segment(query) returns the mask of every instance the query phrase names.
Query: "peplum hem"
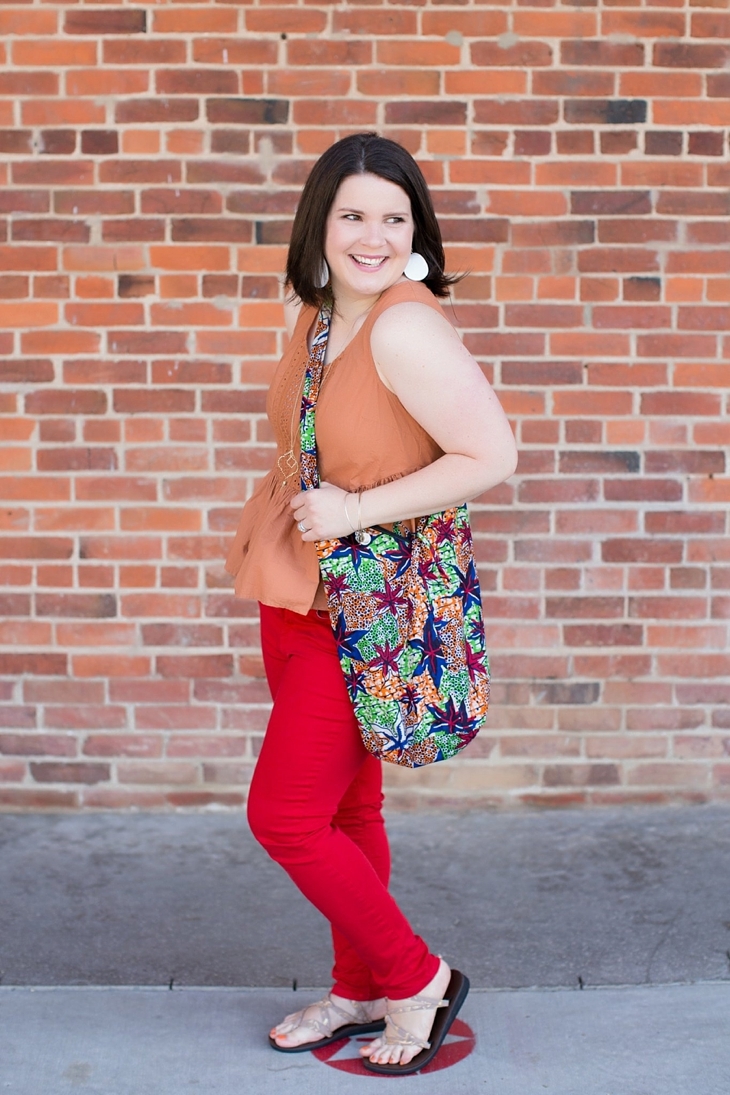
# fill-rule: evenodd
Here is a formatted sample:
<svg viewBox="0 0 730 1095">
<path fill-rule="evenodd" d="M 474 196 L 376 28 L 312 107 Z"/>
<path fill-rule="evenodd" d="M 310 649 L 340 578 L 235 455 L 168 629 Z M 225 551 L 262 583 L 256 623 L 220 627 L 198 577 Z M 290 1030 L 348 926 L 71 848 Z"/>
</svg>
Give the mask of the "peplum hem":
<svg viewBox="0 0 730 1095">
<path fill-rule="evenodd" d="M 235 577 L 234 588 L 236 596 L 305 614 L 313 607 L 320 582 L 318 561 L 313 543 L 303 542 L 289 511 L 289 503 L 295 492 L 282 490 L 276 471 L 272 470 L 262 481 L 244 508 L 235 538 L 225 563 L 225 570 Z"/>
</svg>

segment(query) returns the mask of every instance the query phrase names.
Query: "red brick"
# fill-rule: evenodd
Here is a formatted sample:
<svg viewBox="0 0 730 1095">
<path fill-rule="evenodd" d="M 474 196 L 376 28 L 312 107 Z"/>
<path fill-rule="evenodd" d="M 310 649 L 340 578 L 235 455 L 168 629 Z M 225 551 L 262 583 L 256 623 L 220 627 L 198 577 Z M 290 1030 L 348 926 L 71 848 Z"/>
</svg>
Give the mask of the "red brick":
<svg viewBox="0 0 730 1095">
<path fill-rule="evenodd" d="M 140 810 L 150 810 L 163 808 L 167 804 L 165 795 L 160 791 L 149 791 L 136 788 L 120 788 L 109 785 L 99 785 L 95 787 L 85 787 L 79 790 L 80 806 L 94 809 L 115 810 L 135 809 Z"/>
<path fill-rule="evenodd" d="M 32 778 L 39 783 L 79 783 L 86 784 L 97 783 L 108 780 L 110 776 L 110 768 L 108 764 L 78 762 L 74 763 L 49 762 L 31 762 L 30 767 Z"/>
<path fill-rule="evenodd" d="M 183 704 L 188 702 L 190 695 L 190 688 L 189 683 L 183 680 L 168 680 L 130 679 L 119 678 L 109 682 L 109 692 L 110 700 L 115 703 L 166 704 Z"/>
<path fill-rule="evenodd" d="M 161 655 L 156 658 L 156 670 L 162 677 L 192 677 L 196 678 L 205 677 L 230 677 L 233 672 L 233 655 L 223 654 L 205 655 L 173 656 Z"/>
<path fill-rule="evenodd" d="M 543 479 L 525 480 L 519 485 L 518 492 L 519 501 L 523 503 L 545 502 L 576 503 L 585 503 L 597 501 L 599 497 L 599 481 L 595 479 L 566 479 Z"/>
<path fill-rule="evenodd" d="M 80 677 L 104 677 L 144 675 L 150 671 L 150 659 L 140 656 L 120 656 L 116 654 L 93 655 L 79 654 L 74 654 L 72 660 L 73 673 Z"/>
<path fill-rule="evenodd" d="M 39 593 L 36 597 L 36 611 L 39 616 L 107 617 L 116 615 L 117 608 L 116 597 L 112 594 L 45 594 Z"/>
<path fill-rule="evenodd" d="M 240 763 L 236 764 L 216 764 L 204 763 L 203 768 L 203 780 L 205 784 L 209 783 L 240 786 L 249 784 L 253 773 L 253 764 Z"/>
<path fill-rule="evenodd" d="M 205 702 L 242 704 L 251 703 L 263 703 L 270 704 L 271 698 L 267 688 L 260 682 L 233 681 L 222 679 L 209 679 L 196 679 L 194 686 L 194 696 L 197 701 Z"/>
<path fill-rule="evenodd" d="M 589 597 L 575 597 L 547 598 L 545 608 L 547 617 L 568 618 L 587 618 L 592 619 L 623 616 L 624 612 L 624 597 L 607 597 L 591 596 Z"/>
<path fill-rule="evenodd" d="M 123 596 L 121 600 L 121 614 L 128 617 L 161 616 L 187 618 L 198 617 L 201 613 L 200 596 L 187 596 L 147 592 L 143 594 L 128 594 Z M 159 558 L 159 551 L 155 553 Z"/>
<path fill-rule="evenodd" d="M 705 718 L 704 713 L 696 708 L 682 709 L 675 707 L 657 707 L 629 709 L 626 714 L 626 725 L 628 730 L 663 730 L 692 729 L 702 725 Z"/>
<path fill-rule="evenodd" d="M 187 705 L 180 704 L 174 705 L 138 706 L 135 711 L 135 721 L 138 729 L 153 730 L 216 730 L 217 718 L 217 710 L 213 707 L 205 707 L 201 705 Z"/>
<path fill-rule="evenodd" d="M 129 757 L 156 758 L 162 755 L 163 740 L 161 735 L 135 733 L 130 735 L 112 734 L 91 734 L 86 737 L 83 746 L 83 753 L 88 756 Z"/>
<path fill-rule="evenodd" d="M 664 736 L 658 735 L 632 735 L 619 735 L 601 736 L 590 740 L 587 744 L 587 754 L 590 758 L 627 759 L 666 757 L 668 744 Z"/>
<path fill-rule="evenodd" d="M 164 785 L 177 784 L 190 785 L 198 782 L 198 767 L 193 763 L 188 763 L 150 760 L 146 763 L 139 761 L 122 761 L 117 764 L 118 781 L 123 784 L 143 784 Z"/>
<path fill-rule="evenodd" d="M 705 597 L 683 597 L 675 595 L 667 597 L 629 597 L 629 616 L 656 619 L 662 618 L 685 619 L 706 619 L 708 604 Z"/>
<path fill-rule="evenodd" d="M 514 557 L 517 562 L 574 563 L 588 560 L 591 556 L 591 545 L 577 541 L 553 539 L 555 540 L 517 540 L 514 545 Z"/>
<path fill-rule="evenodd" d="M 373 59 L 373 44 L 366 40 L 342 41 L 328 41 L 314 38 L 310 40 L 294 39 L 287 42 L 287 60 L 289 65 L 338 65 L 342 66 L 369 65 Z"/>
<path fill-rule="evenodd" d="M 7 755 L 30 756 L 57 756 L 72 757 L 77 754 L 77 742 L 74 735 L 67 735 L 23 732 L 15 734 L 0 733 L 0 753 Z"/>
<path fill-rule="evenodd" d="M 605 763 L 582 764 L 545 765 L 543 773 L 543 781 L 545 786 L 550 787 L 562 786 L 607 785 L 618 784 L 622 781 L 618 765 Z"/>
<path fill-rule="evenodd" d="M 126 711 L 121 707 L 85 705 L 61 707 L 46 706 L 44 713 L 44 724 L 47 728 L 76 730 L 81 729 L 114 729 L 123 728 L 126 724 Z"/>
<path fill-rule="evenodd" d="M 8 536 L 0 539 L 0 557 L 11 558 L 56 559 L 65 559 L 70 558 L 73 550 L 72 540 L 56 537 L 16 537 Z"/>
<path fill-rule="evenodd" d="M 688 789 L 694 787 L 703 787 L 708 783 L 709 775 L 709 769 L 706 765 L 683 762 L 648 762 L 630 767 L 627 772 L 627 780 L 629 784 L 680 786 Z"/>
<path fill-rule="evenodd" d="M 674 623 L 665 625 L 656 625 L 647 627 L 647 641 L 652 647 L 661 648 L 722 649 L 726 646 L 727 633 L 725 624 L 703 625 L 683 625 Z"/>
<path fill-rule="evenodd" d="M 521 805 L 532 808 L 536 807 L 545 808 L 568 808 L 586 805 L 593 797 L 581 792 L 565 792 L 551 793 L 541 789 L 538 794 L 531 792 L 517 795 Z"/>
<path fill-rule="evenodd" d="M 673 452 L 657 451 L 646 454 L 646 473 L 662 473 L 669 474 L 673 473 L 704 474 L 722 474 L 726 468 L 725 454 L 719 450 L 700 450 L 696 449 L 692 451 L 679 451 Z"/>
<path fill-rule="evenodd" d="M 35 728 L 37 720 L 37 712 L 35 708 L 30 706 L 10 705 L 3 704 L 0 708 L 0 726 L 16 729 L 28 728 L 31 729 Z M 11 695 L 13 689 L 9 689 Z"/>
<path fill-rule="evenodd" d="M 575 534 L 584 535 L 588 530 L 595 535 L 603 533 L 620 534 L 628 534 L 638 531 L 638 515 L 635 511 L 627 510 L 601 510 L 597 509 L 591 514 L 590 529 L 586 520 L 585 514 L 577 510 L 559 511 L 556 515 L 555 528 L 558 533 L 568 535 Z"/>
<path fill-rule="evenodd" d="M 65 677 L 67 672 L 68 664 L 67 654 L 38 654 L 30 651 L 26 654 L 8 654 L 0 653 L 0 676 L 5 675 L 14 677 L 30 673 L 35 677 Z"/>
<path fill-rule="evenodd" d="M 186 791 L 187 792 L 169 792 L 165 797 L 167 803 L 174 807 L 191 807 L 198 808 L 207 806 L 232 807 L 240 808 L 245 803 L 245 797 L 243 793 L 239 792 L 224 793 Z"/>
<path fill-rule="evenodd" d="M 673 691 L 671 683 L 657 682 L 645 682 L 626 680 L 624 681 L 607 681 L 604 691 L 604 700 L 608 703 L 618 703 L 626 705 L 670 705 L 673 700 Z"/>
<path fill-rule="evenodd" d="M 653 479 L 642 476 L 632 480 L 612 479 L 605 480 L 603 486 L 605 501 L 662 501 L 666 502 L 679 501 L 683 498 L 682 484 L 676 479 Z"/>
<path fill-rule="evenodd" d="M 608 539 L 602 545 L 602 559 L 607 562 L 646 562 L 677 563 L 682 561 L 683 545 L 680 540 L 627 538 L 628 539 Z"/>
<path fill-rule="evenodd" d="M 78 806 L 78 795 L 75 791 L 43 790 L 32 787 L 20 787 L 16 788 L 0 788 L 0 807 L 33 811 L 45 809 L 49 810 L 70 809 Z"/>
<path fill-rule="evenodd" d="M 17 783 L 23 781 L 25 774 L 25 764 L 21 762 L 4 761 L 0 760 L 0 784 L 5 782 L 10 783 Z"/>
<path fill-rule="evenodd" d="M 587 734 L 593 731 L 618 730 L 621 725 L 622 714 L 617 707 L 558 707 L 556 711 L 558 728 L 574 733 Z M 615 756 L 621 756 L 620 752 Z"/>
<path fill-rule="evenodd" d="M 657 392 L 653 393 L 644 393 L 641 398 L 641 413 L 648 415 L 668 415 L 672 416 L 691 415 L 713 415 L 718 416 L 721 412 L 719 395 L 708 393 L 678 392 Z"/>
<path fill-rule="evenodd" d="M 167 750 L 167 757 L 236 757 L 243 756 L 247 753 L 248 737 L 241 735 L 235 736 L 207 735 L 203 736 L 172 734 L 168 743 Z"/>
<path fill-rule="evenodd" d="M 644 633 L 641 625 L 623 624 L 607 625 L 597 624 L 575 625 L 565 625 L 564 630 L 564 638 L 566 643 L 571 646 L 641 646 L 644 641 Z"/>
<path fill-rule="evenodd" d="M 381 96 L 386 95 L 390 97 L 438 95 L 440 84 L 438 71 L 429 70 L 410 70 L 368 69 L 357 74 L 357 88 L 363 95 Z"/>
<path fill-rule="evenodd" d="M 499 739 L 500 756 L 521 756 L 542 757 L 565 756 L 578 756 L 580 752 L 580 738 L 576 736 L 560 735 L 554 734 L 521 734 L 513 736 L 501 735 Z"/>
</svg>

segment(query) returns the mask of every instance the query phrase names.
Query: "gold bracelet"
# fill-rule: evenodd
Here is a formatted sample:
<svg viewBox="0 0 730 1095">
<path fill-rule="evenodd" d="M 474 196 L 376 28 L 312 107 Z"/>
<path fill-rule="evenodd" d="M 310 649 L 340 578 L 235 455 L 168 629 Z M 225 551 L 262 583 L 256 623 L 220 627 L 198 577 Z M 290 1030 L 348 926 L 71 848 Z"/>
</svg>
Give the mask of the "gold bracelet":
<svg viewBox="0 0 730 1095">
<path fill-rule="evenodd" d="M 372 538 L 370 534 L 363 530 L 362 523 L 361 503 L 362 497 L 362 490 L 358 492 L 357 525 L 357 529 L 355 533 L 355 538 L 358 543 L 362 545 L 366 545 L 370 543 Z"/>
<path fill-rule="evenodd" d="M 347 501 L 350 496 L 350 492 L 345 492 L 345 495 L 343 501 L 344 508 L 346 519 L 349 525 L 350 525 L 351 533 L 355 533 L 356 529 L 351 520 L 348 512 L 347 505 Z"/>
</svg>

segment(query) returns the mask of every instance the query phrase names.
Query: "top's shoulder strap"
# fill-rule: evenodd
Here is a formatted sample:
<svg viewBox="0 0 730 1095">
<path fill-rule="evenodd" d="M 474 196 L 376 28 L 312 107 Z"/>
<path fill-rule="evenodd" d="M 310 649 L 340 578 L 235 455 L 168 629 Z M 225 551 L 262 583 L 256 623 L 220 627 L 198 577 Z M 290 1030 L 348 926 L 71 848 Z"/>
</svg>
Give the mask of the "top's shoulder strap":
<svg viewBox="0 0 730 1095">
<path fill-rule="evenodd" d="M 378 317 L 389 308 L 399 303 L 415 303 L 424 304 L 445 315 L 445 313 L 439 301 L 431 291 L 420 282 L 402 281 L 395 284 L 385 291 L 371 310 L 363 326 L 367 330 L 371 329 Z"/>
</svg>

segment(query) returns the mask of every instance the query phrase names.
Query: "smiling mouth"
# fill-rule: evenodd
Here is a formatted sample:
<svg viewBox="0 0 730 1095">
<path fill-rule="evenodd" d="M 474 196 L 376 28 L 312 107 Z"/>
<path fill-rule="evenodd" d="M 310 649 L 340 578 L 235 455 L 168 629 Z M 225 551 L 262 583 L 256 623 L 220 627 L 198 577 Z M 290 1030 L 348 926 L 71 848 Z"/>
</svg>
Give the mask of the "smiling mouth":
<svg viewBox="0 0 730 1095">
<path fill-rule="evenodd" d="M 352 254 L 350 257 L 360 269 L 376 270 L 380 269 L 387 259 L 387 256 L 372 256 L 356 255 Z"/>
</svg>

